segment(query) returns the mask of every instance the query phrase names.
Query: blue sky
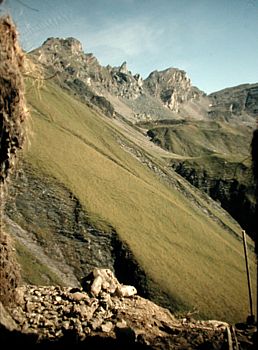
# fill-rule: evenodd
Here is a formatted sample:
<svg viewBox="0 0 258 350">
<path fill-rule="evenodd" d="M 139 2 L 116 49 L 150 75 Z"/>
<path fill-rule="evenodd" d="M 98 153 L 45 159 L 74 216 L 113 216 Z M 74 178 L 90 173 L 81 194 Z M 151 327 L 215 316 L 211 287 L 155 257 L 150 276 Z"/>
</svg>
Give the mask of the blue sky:
<svg viewBox="0 0 258 350">
<path fill-rule="evenodd" d="M 162 70 L 172 66 L 186 71 L 193 84 L 208 93 L 227 87 L 245 83 L 258 82 L 258 0 L 6 0 L 1 6 L 1 13 L 8 11 L 13 17 L 18 27 L 22 44 L 25 50 L 30 50 L 41 45 L 49 37 L 66 37 L 73 36 L 81 41 L 85 52 L 92 52 L 102 65 L 118 66 L 125 60 L 133 73 L 140 73 L 145 79 L 152 70 Z"/>
</svg>

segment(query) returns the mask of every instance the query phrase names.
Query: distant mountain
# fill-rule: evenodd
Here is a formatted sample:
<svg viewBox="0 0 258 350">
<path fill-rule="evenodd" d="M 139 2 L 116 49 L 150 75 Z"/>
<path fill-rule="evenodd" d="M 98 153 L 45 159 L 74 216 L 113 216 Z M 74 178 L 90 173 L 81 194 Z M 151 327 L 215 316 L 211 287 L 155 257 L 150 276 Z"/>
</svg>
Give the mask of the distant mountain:
<svg viewBox="0 0 258 350">
<path fill-rule="evenodd" d="M 221 176 L 216 169 L 217 163 L 220 171 L 227 168 L 223 162 L 238 162 L 248 155 L 248 144 L 255 118 L 248 108 L 242 118 L 230 118 L 222 113 L 218 116 L 214 113 L 216 97 L 209 96 L 192 86 L 184 71 L 173 68 L 160 72 L 153 72 L 145 81 L 138 75 L 132 75 L 125 62 L 119 67 L 102 67 L 93 55 L 83 53 L 80 42 L 73 38 L 61 39 L 50 38 L 38 49 L 28 55 L 43 71 L 46 79 L 42 88 L 38 92 L 30 77 L 27 81 L 27 99 L 32 117 L 32 130 L 31 145 L 27 153 L 21 170 L 13 180 L 6 209 L 6 223 L 11 234 L 15 237 L 24 280 L 33 284 L 48 284 L 78 285 L 80 279 L 90 272 L 93 266 L 110 268 L 122 283 L 135 285 L 140 294 L 151 299 L 175 312 L 198 309 L 201 317 L 237 321 L 245 319 L 248 308 L 244 280 L 245 269 L 241 241 L 241 229 L 235 220 L 207 195 L 193 186 L 175 171 L 176 170 L 190 180 L 184 165 L 188 160 L 199 180 L 193 184 L 205 190 L 201 180 Z M 254 275 L 253 242 L 249 240 L 252 271 Z M 237 136 L 241 141 L 241 152 L 238 152 Z M 230 177 L 237 178 L 231 167 Z"/>
<path fill-rule="evenodd" d="M 241 119 L 252 123 L 257 113 L 257 94 L 258 84 L 248 84 L 230 88 L 208 95 L 194 87 L 184 71 L 176 68 L 169 68 L 163 71 L 153 71 L 144 81 L 139 74 L 133 75 L 127 66 L 126 62 L 122 63 L 120 67 L 101 66 L 92 53 L 84 53 L 80 42 L 73 38 L 62 39 L 56 38 L 48 38 L 41 47 L 31 52 L 30 56 L 43 65 L 50 76 L 55 75 L 62 87 L 67 88 L 83 100 L 95 104 L 106 113 L 112 114 L 117 113 L 134 123 L 152 120 L 179 119 L 199 119 L 222 118 L 226 119 L 241 115 Z M 110 103 L 104 102 L 106 99 Z"/>
<path fill-rule="evenodd" d="M 132 75 L 125 62 L 119 67 L 102 67 L 97 60 L 92 54 L 85 54 L 82 50 L 81 44 L 75 39 L 71 38 L 66 39 L 50 38 L 43 43 L 40 48 L 33 51 L 31 55 L 46 68 L 49 74 L 57 74 L 60 84 L 77 94 L 84 100 L 95 103 L 101 108 L 103 107 L 96 97 L 101 97 L 107 99 L 112 105 L 112 112 L 120 113 L 126 118 L 134 122 L 152 119 L 161 119 L 181 117 L 180 111 L 180 107 L 189 104 L 190 102 L 198 104 L 204 93 L 193 87 L 185 72 L 179 69 L 171 68 L 161 72 L 156 71 L 150 74 L 148 78 L 143 80 L 139 74 Z"/>
</svg>

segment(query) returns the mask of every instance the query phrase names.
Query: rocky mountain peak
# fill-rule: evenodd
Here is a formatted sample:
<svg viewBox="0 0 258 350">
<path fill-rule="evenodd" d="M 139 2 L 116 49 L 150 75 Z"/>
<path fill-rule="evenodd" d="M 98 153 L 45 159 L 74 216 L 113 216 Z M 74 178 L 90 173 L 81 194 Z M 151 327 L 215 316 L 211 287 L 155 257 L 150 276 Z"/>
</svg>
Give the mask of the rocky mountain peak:
<svg viewBox="0 0 258 350">
<path fill-rule="evenodd" d="M 108 91 L 109 94 L 128 99 L 135 99 L 141 94 L 142 82 L 142 78 L 138 74 L 134 76 L 129 70 L 125 61 L 120 67 L 113 67 L 109 66 L 105 67 L 101 66 L 92 53 L 84 53 L 81 44 L 77 39 L 71 38 L 64 39 L 56 38 L 48 38 L 40 48 L 30 52 L 38 61 L 44 65 L 46 69 L 54 73 L 58 72 L 60 81 L 71 89 L 75 90 L 82 98 L 90 99 L 94 96 L 105 96 Z"/>
<path fill-rule="evenodd" d="M 174 112 L 178 112 L 182 103 L 187 101 L 194 97 L 194 96 L 190 79 L 187 76 L 185 71 L 174 68 L 169 68 L 162 71 L 157 71 L 152 72 L 144 82 L 145 87 L 151 95 L 161 100 L 163 104 Z"/>
<path fill-rule="evenodd" d="M 51 71 L 51 74 L 58 72 L 60 82 L 67 87 L 73 90 L 84 99 L 90 100 L 95 96 L 101 96 L 101 98 L 109 99 L 110 95 L 121 98 L 125 104 L 134 104 L 134 112 L 137 116 L 142 108 L 142 102 L 137 100 L 141 97 L 150 104 L 150 110 L 159 110 L 159 114 L 166 115 L 166 109 L 162 113 L 160 110 L 161 106 L 166 107 L 167 111 L 178 113 L 182 104 L 196 97 L 196 92 L 192 87 L 191 82 L 184 71 L 174 68 L 169 68 L 163 71 L 155 71 L 151 73 L 147 79 L 143 80 L 140 74 L 133 74 L 128 68 L 126 61 L 117 67 L 113 67 L 109 66 L 105 67 L 101 66 L 93 54 L 83 52 L 81 43 L 76 39 L 70 37 L 66 39 L 54 38 L 48 38 L 39 49 L 32 51 L 31 54 L 36 57 L 37 61 L 43 64 L 46 69 Z M 154 104 L 158 103 L 158 107 L 154 107 L 153 102 L 155 100 Z M 99 100 L 94 97 L 94 101 Z M 112 99 L 112 105 L 115 99 Z M 144 102 L 145 107 L 147 102 Z"/>
<path fill-rule="evenodd" d="M 120 74 L 121 73 L 127 74 L 130 72 L 128 70 L 126 61 L 124 62 L 123 62 L 119 69 Z"/>
<path fill-rule="evenodd" d="M 79 40 L 75 39 L 76 38 L 70 37 L 65 39 L 61 38 L 58 38 L 50 37 L 43 43 L 42 48 L 43 49 L 51 50 L 53 51 L 57 51 L 61 49 L 61 48 L 67 50 L 68 52 L 69 50 L 71 54 L 77 54 L 82 52 L 82 45 Z"/>
<path fill-rule="evenodd" d="M 140 74 L 132 74 L 125 61 L 118 67 L 107 66 L 103 68 L 92 53 L 85 53 L 82 49 L 82 44 L 76 39 L 70 37 L 65 39 L 59 38 L 48 38 L 41 47 L 31 52 L 31 55 L 35 57 L 37 62 L 40 62 L 51 75 L 58 73 L 59 84 L 71 90 L 82 99 L 97 105 L 101 109 L 111 117 L 115 111 L 120 114 L 132 108 L 127 117 L 132 121 L 137 121 L 149 119 L 172 118 L 179 116 L 183 113 L 184 117 L 188 115 L 184 105 L 190 103 L 198 104 L 199 97 L 204 94 L 193 87 L 190 80 L 187 76 L 185 71 L 175 68 L 169 68 L 165 70 L 152 72 L 147 79 L 143 80 Z M 121 107 L 121 102 L 125 106 Z M 120 102 L 116 99 L 119 98 Z"/>
<path fill-rule="evenodd" d="M 155 70 L 144 80 L 139 74 L 132 74 L 125 61 L 119 66 L 115 67 L 109 66 L 103 67 L 92 53 L 85 53 L 82 48 L 82 44 L 76 39 L 71 37 L 65 39 L 52 37 L 47 39 L 41 47 L 31 52 L 33 57 L 44 66 L 48 76 L 58 74 L 58 83 L 63 87 L 67 88 L 82 99 L 97 105 L 106 115 L 113 116 L 115 112 L 122 114 L 132 122 L 138 122 L 150 120 L 182 118 L 203 119 L 212 117 L 217 118 L 222 116 L 228 118 L 235 116 L 247 119 L 253 119 L 257 112 L 257 84 L 226 89 L 208 96 L 197 88 L 193 86 L 185 71 L 172 67 L 161 71 Z"/>
</svg>

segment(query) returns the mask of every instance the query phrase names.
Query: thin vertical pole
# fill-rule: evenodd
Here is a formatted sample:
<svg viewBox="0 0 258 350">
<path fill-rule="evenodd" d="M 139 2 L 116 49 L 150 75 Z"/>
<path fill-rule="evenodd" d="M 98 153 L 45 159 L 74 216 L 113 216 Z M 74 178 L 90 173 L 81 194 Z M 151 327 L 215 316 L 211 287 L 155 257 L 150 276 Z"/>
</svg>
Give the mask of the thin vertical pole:
<svg viewBox="0 0 258 350">
<path fill-rule="evenodd" d="M 246 240 L 246 235 L 245 230 L 242 230 L 243 241 L 245 257 L 246 269 L 247 274 L 248 288 L 249 294 L 250 310 L 252 319 L 254 318 L 253 307 L 252 295 L 251 286 L 251 282 L 249 269 L 248 256 Z"/>
</svg>

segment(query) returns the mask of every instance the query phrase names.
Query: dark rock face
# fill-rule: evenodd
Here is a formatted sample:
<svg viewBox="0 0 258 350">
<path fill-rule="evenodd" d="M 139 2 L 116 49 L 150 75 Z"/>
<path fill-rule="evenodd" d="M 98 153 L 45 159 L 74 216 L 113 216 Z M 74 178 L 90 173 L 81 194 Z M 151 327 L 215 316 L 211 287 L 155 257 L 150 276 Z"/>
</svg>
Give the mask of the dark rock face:
<svg viewBox="0 0 258 350">
<path fill-rule="evenodd" d="M 205 170 L 199 169 L 198 166 L 192 167 L 188 165 L 186 160 L 186 163 L 182 162 L 176 162 L 172 165 L 176 172 L 188 180 L 193 185 L 206 193 L 216 201 L 220 202 L 221 206 L 227 211 L 228 211 L 233 218 L 238 221 L 242 228 L 246 230 L 251 237 L 253 237 L 255 230 L 256 218 L 255 214 L 254 185 L 251 179 L 250 168 L 242 166 L 237 163 L 234 171 L 236 172 L 240 171 L 242 174 L 242 178 L 246 179 L 250 178 L 250 182 L 246 181 L 242 182 L 232 173 L 230 177 L 231 169 L 223 171 L 230 176 L 227 177 L 223 176 L 218 169 L 217 174 L 210 174 Z M 220 166 L 218 162 L 218 168 Z"/>
<path fill-rule="evenodd" d="M 114 254 L 111 242 L 112 242 L 116 233 L 110 228 L 109 232 L 103 232 L 95 228 L 88 222 L 87 213 L 84 211 L 76 197 L 69 191 L 54 180 L 46 177 L 39 178 L 37 173 L 31 168 L 27 167 L 24 171 L 19 173 L 19 177 L 17 181 L 10 190 L 10 198 L 7 204 L 6 212 L 9 217 L 30 233 L 34 238 L 44 249 L 47 255 L 52 256 L 56 259 L 64 262 L 72 267 L 77 278 L 84 276 L 89 273 L 93 266 L 104 266 L 113 269 L 114 259 Z"/>
<path fill-rule="evenodd" d="M 254 118 L 257 116 L 258 108 L 258 84 L 246 84 L 238 86 L 229 88 L 210 94 L 209 97 L 211 99 L 210 116 L 213 117 L 225 117 L 226 119 L 238 117 L 239 118 Z"/>
<path fill-rule="evenodd" d="M 112 117 L 114 115 L 115 111 L 113 106 L 105 97 L 101 96 L 93 96 L 91 100 L 90 100 L 92 103 L 100 108 L 106 116 Z"/>
</svg>

